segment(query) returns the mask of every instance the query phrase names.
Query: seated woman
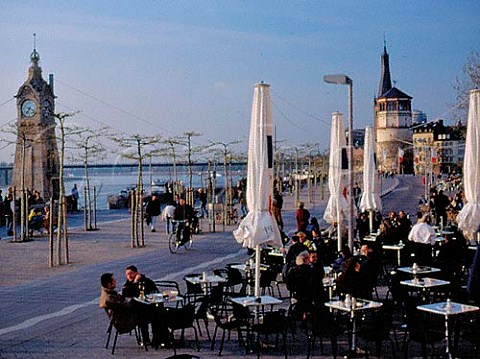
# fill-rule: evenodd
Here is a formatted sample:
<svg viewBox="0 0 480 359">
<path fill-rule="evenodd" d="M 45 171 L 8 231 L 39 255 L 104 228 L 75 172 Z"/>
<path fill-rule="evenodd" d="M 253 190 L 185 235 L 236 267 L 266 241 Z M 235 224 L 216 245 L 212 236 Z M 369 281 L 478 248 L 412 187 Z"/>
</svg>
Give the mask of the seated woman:
<svg viewBox="0 0 480 359">
<path fill-rule="evenodd" d="M 357 257 L 349 257 L 344 263 L 342 273 L 338 276 L 336 284 L 337 284 L 337 290 L 339 293 L 344 295 L 349 294 L 354 297 L 360 297 L 361 288 L 360 277 L 360 264 Z"/>
<path fill-rule="evenodd" d="M 339 256 L 333 261 L 332 266 L 333 271 L 337 272 L 341 272 L 343 271 L 345 267 L 345 263 L 348 259 L 352 257 L 352 254 L 350 249 L 346 244 L 339 253 Z"/>
<path fill-rule="evenodd" d="M 28 218 L 29 234 L 32 235 L 34 231 L 40 231 L 43 227 L 44 216 L 42 213 L 41 209 L 37 208 L 32 208 L 30 214 L 29 212 Z"/>
</svg>

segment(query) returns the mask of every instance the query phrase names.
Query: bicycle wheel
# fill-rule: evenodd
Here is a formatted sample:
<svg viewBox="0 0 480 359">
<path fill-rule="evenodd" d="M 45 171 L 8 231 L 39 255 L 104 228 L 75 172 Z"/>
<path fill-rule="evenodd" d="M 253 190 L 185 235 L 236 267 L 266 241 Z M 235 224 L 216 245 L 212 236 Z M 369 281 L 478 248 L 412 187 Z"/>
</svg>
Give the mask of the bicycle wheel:
<svg viewBox="0 0 480 359">
<path fill-rule="evenodd" d="M 171 233 L 168 240 L 169 248 L 170 252 L 173 254 L 177 252 L 179 247 L 179 242 L 178 242 L 176 237 L 176 233 Z"/>
</svg>

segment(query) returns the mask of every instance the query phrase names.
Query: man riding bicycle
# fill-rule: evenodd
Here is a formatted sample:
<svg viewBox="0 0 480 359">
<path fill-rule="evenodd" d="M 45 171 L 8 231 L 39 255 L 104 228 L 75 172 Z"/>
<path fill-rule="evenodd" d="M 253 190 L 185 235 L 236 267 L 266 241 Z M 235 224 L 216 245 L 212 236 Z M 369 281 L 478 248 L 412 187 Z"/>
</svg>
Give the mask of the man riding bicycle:
<svg viewBox="0 0 480 359">
<path fill-rule="evenodd" d="M 190 225 L 192 222 L 194 215 L 194 211 L 193 207 L 185 202 L 186 199 L 180 198 L 174 212 L 174 220 L 179 221 L 177 226 L 176 235 L 177 240 L 182 245 L 186 243 L 190 240 Z"/>
</svg>

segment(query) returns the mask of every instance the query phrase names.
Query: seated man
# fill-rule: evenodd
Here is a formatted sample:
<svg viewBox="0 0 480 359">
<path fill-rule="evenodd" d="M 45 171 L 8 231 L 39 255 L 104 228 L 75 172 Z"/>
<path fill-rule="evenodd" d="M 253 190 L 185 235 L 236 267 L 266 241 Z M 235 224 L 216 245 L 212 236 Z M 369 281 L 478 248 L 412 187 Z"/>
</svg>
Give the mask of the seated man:
<svg viewBox="0 0 480 359">
<path fill-rule="evenodd" d="M 112 273 L 104 273 L 101 277 L 101 293 L 99 306 L 105 309 L 110 318 L 115 321 L 115 327 L 122 333 L 127 333 L 135 328 L 139 323 L 139 318 L 133 307 L 133 304 L 131 300 L 124 297 L 116 291 L 116 280 Z"/>
<path fill-rule="evenodd" d="M 163 309 L 162 307 L 155 307 L 136 302 L 135 303 L 136 308 L 149 320 L 144 321 L 140 326 L 143 338 L 149 338 L 148 329 L 148 323 L 152 323 L 152 333 L 153 337 L 152 344 L 155 346 L 161 346 L 168 345 L 168 329 L 164 326 L 162 321 Z M 125 268 L 125 274 L 127 279 L 122 289 L 122 293 L 124 297 L 140 297 L 141 290 L 145 296 L 151 293 L 157 293 L 158 289 L 154 282 L 143 274 L 139 274 L 137 267 L 133 265 L 130 265 Z M 145 341 L 149 344 L 149 339 Z"/>
<path fill-rule="evenodd" d="M 192 206 L 186 203 L 185 199 L 180 198 L 178 204 L 175 209 L 174 214 L 174 221 L 184 221 L 178 223 L 176 232 L 177 240 L 181 242 L 182 245 L 190 240 L 190 224 L 192 223 L 194 215 L 195 215 Z M 183 235 L 183 238 L 180 237 Z"/>
<path fill-rule="evenodd" d="M 357 295 L 361 298 L 366 299 L 372 299 L 372 293 L 377 284 L 377 280 L 382 268 L 382 263 L 380 255 L 377 248 L 376 248 L 370 243 L 366 243 L 361 246 L 361 255 L 359 259 L 360 267 L 359 273 L 359 277 L 361 285 L 358 289 Z"/>
<path fill-rule="evenodd" d="M 313 279 L 314 303 L 316 305 L 323 305 L 327 301 L 327 297 L 323 283 L 323 279 L 325 276 L 325 271 L 324 266 L 322 260 L 318 257 L 318 253 L 313 250 L 309 250 L 309 264 L 312 270 Z"/>
<path fill-rule="evenodd" d="M 143 290 L 144 294 L 145 295 L 158 292 L 158 289 L 153 281 L 144 275 L 139 273 L 137 267 L 133 265 L 130 265 L 125 268 L 125 274 L 127 279 L 122 289 L 122 294 L 126 297 L 137 297 L 140 295 L 140 291 Z"/>
<path fill-rule="evenodd" d="M 424 265 L 431 265 L 432 261 L 432 249 L 435 242 L 436 237 L 435 232 L 433 228 L 430 224 L 430 216 L 419 211 L 417 214 L 417 223 L 413 226 L 408 235 L 408 240 L 410 241 L 410 245 L 409 245 L 411 253 L 414 254 L 415 259 L 414 260 L 417 264 Z"/>
<path fill-rule="evenodd" d="M 297 307 L 301 308 L 304 311 L 311 311 L 313 307 L 314 297 L 314 290 L 313 292 L 314 284 L 314 273 L 312 268 L 309 264 L 309 255 L 308 251 L 299 253 L 295 260 L 295 265 L 288 271 L 286 280 L 287 289 L 293 294 L 297 301 Z"/>
</svg>

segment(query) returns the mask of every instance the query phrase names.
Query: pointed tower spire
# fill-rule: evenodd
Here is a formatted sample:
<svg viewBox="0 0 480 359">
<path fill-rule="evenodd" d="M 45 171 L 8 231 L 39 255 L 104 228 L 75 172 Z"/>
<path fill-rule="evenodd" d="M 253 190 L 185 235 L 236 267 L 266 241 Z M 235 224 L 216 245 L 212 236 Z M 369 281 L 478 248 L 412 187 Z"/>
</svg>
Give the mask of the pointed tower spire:
<svg viewBox="0 0 480 359">
<path fill-rule="evenodd" d="M 389 66 L 389 56 L 387 52 L 386 43 L 385 38 L 384 41 L 384 51 L 382 55 L 382 59 L 381 80 L 380 78 L 378 97 L 381 97 L 385 92 L 389 91 L 392 87 L 390 71 Z"/>
<path fill-rule="evenodd" d="M 33 65 L 38 66 L 38 62 L 40 61 L 40 56 L 36 49 L 36 33 L 33 34 L 34 40 L 34 47 L 32 52 L 30 56 L 30 57 L 32 64 Z"/>
</svg>

